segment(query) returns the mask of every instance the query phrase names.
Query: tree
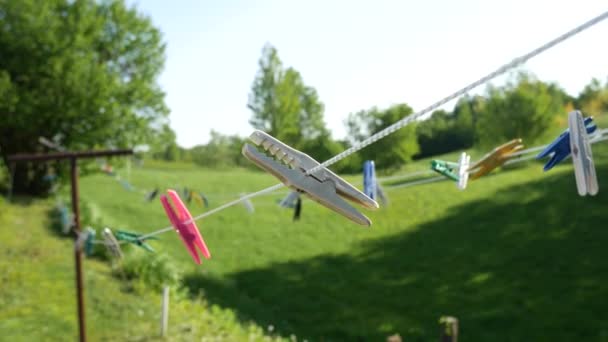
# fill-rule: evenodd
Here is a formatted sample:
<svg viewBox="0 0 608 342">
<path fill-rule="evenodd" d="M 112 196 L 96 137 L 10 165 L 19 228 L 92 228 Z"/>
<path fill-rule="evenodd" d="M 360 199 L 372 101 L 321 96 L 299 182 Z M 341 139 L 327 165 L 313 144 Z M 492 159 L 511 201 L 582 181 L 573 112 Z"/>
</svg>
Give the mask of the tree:
<svg viewBox="0 0 608 342">
<path fill-rule="evenodd" d="M 150 141 L 150 153 L 153 158 L 168 161 L 174 161 L 180 159 L 182 159 L 179 146 L 177 145 L 175 132 L 167 125 L 163 125 L 161 129 L 157 133 Z"/>
<path fill-rule="evenodd" d="M 454 126 L 455 134 L 460 145 L 458 149 L 465 149 L 473 146 L 477 138 L 476 125 L 485 99 L 481 96 L 475 96 L 473 97 L 466 95 L 458 101 L 453 110 Z"/>
<path fill-rule="evenodd" d="M 480 104 L 483 100 L 479 97 L 474 97 L 464 96 L 456 105 L 453 112 L 447 112 L 443 110 L 438 110 L 432 113 L 430 118 L 418 124 L 417 129 L 418 142 L 420 146 L 420 153 L 414 158 L 423 158 L 469 148 L 473 146 L 476 137 L 475 126 L 479 112 Z"/>
<path fill-rule="evenodd" d="M 592 116 L 599 115 L 608 112 L 608 80 L 605 85 L 602 85 L 598 79 L 594 78 L 583 90 L 579 95 L 575 102 L 577 109 L 582 110 L 585 115 Z"/>
<path fill-rule="evenodd" d="M 96 1 L 92 0 L 51 0 L 42 2 L 33 0 L 0 0 L 0 112 L 0 145 L 3 158 L 10 154 L 20 152 L 33 152 L 39 149 L 38 136 L 44 136 L 54 139 L 68 149 L 83 149 L 95 146 L 114 147 L 129 147 L 148 140 L 164 128 L 169 111 L 164 102 L 164 94 L 155 81 L 163 67 L 165 46 L 161 39 L 161 34 L 149 19 L 119 0 Z M 42 177 L 47 170 L 44 164 L 18 164 L 15 171 L 14 190 L 41 193 L 46 187 Z"/>
<path fill-rule="evenodd" d="M 417 135 L 417 140 L 420 147 L 420 151 L 416 156 L 416 158 L 423 158 L 451 151 L 460 147 L 460 143 L 454 142 L 454 126 L 452 117 L 452 113 L 449 113 L 443 110 L 438 110 L 433 112 L 430 118 L 418 124 L 416 133 Z"/>
<path fill-rule="evenodd" d="M 348 148 L 345 143 L 333 140 L 331 138 L 328 134 L 312 139 L 306 140 L 303 146 L 300 147 L 301 151 L 312 157 L 319 162 L 323 162 L 338 154 Z M 362 163 L 359 156 L 356 154 L 338 162 L 329 168 L 338 173 L 356 173 L 360 172 Z"/>
<path fill-rule="evenodd" d="M 196 146 L 189 150 L 192 161 L 202 166 L 211 168 L 240 167 L 248 167 L 255 168 L 255 165 L 246 160 L 241 153 L 242 146 L 247 140 L 236 135 L 228 136 L 212 130 L 210 140 L 207 144 Z"/>
<path fill-rule="evenodd" d="M 324 107 L 319 98 L 315 89 L 304 84 L 300 73 L 293 68 L 284 69 L 276 48 L 268 44 L 262 49 L 262 56 L 259 61 L 259 69 L 253 83 L 248 103 L 248 107 L 253 113 L 250 123 L 254 128 L 262 130 L 282 141 L 297 148 L 304 146 L 308 140 L 313 140 L 328 134 L 323 118 Z"/>
<path fill-rule="evenodd" d="M 396 132 L 366 147 L 359 152 L 361 157 L 365 160 L 374 160 L 377 168 L 397 168 L 411 160 L 413 156 L 419 151 L 419 147 L 416 137 L 416 125 L 412 123 L 402 128 Z M 382 111 L 376 108 L 371 109 L 349 114 L 346 124 L 350 139 L 353 145 L 363 140 L 400 120 L 409 115 L 413 112 L 412 108 L 405 104 L 399 104 Z"/>
<path fill-rule="evenodd" d="M 519 74 L 515 82 L 510 81 L 503 87 L 490 87 L 477 122 L 477 132 L 481 145 L 485 147 L 493 146 L 517 138 L 522 138 L 526 144 L 530 145 L 545 137 L 548 130 L 554 123 L 557 115 L 563 115 L 565 103 L 564 93 L 558 86 L 541 82 L 526 74 Z"/>
</svg>

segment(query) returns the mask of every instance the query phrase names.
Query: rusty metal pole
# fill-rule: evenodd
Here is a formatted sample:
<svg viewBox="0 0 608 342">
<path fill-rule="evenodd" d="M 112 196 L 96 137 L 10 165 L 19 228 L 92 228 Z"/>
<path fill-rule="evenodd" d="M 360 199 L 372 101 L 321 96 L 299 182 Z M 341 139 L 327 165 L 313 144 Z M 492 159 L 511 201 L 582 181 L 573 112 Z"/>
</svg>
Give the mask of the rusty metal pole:
<svg viewBox="0 0 608 342">
<path fill-rule="evenodd" d="M 78 312 L 79 338 L 79 342 L 86 342 L 85 312 L 82 269 L 82 252 L 80 248 L 74 248 L 75 257 L 76 277 L 77 298 Z M 75 239 L 78 239 L 80 232 L 79 192 L 78 183 L 78 172 L 77 157 L 70 158 L 71 170 L 71 196 L 72 208 L 74 216 L 74 223 Z"/>
<path fill-rule="evenodd" d="M 65 151 L 56 153 L 40 154 L 16 154 L 7 157 L 7 161 L 12 164 L 18 162 L 42 162 L 52 160 L 70 160 L 71 166 L 71 198 L 74 217 L 74 222 L 75 240 L 80 233 L 79 191 L 78 186 L 78 160 L 84 158 L 107 157 L 112 156 L 129 155 L 133 154 L 133 150 L 129 149 L 118 149 L 116 150 L 90 151 L 73 152 Z M 78 309 L 79 337 L 79 342 L 86 342 L 86 337 L 84 291 L 82 269 L 82 251 L 74 247 L 76 274 L 77 301 Z"/>
</svg>

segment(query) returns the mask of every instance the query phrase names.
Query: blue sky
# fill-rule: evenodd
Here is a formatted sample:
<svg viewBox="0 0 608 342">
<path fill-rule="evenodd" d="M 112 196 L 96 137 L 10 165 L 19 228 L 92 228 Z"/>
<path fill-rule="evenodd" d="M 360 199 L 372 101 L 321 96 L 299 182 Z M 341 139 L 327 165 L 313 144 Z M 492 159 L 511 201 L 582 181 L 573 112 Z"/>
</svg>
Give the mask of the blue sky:
<svg viewBox="0 0 608 342">
<path fill-rule="evenodd" d="M 512 59 L 607 10 L 607 6 L 599 1 L 565 1 L 525 0 L 497 1 L 465 0 L 454 1 L 444 0 L 409 1 L 401 0 L 317 0 L 299 1 L 277 0 L 241 1 L 233 0 L 200 1 L 130 0 L 163 31 L 167 47 L 167 61 L 159 82 L 167 94 L 166 101 L 171 110 L 171 126 L 176 132 L 179 145 L 187 147 L 208 142 L 210 129 L 227 134 L 248 135 L 252 129 L 248 122 L 251 112 L 245 107 L 263 45 L 268 42 L 276 47 L 285 66 L 292 66 L 301 72 L 305 83 L 316 88 L 325 106 L 325 120 L 334 137 L 341 138 L 346 134 L 343 122 L 349 113 L 375 106 L 382 108 L 405 102 L 418 111 Z M 571 94 L 578 94 L 593 76 L 604 80 L 608 75 L 608 22 L 603 22 L 531 61 L 524 67 L 543 80 L 557 82 Z"/>
</svg>

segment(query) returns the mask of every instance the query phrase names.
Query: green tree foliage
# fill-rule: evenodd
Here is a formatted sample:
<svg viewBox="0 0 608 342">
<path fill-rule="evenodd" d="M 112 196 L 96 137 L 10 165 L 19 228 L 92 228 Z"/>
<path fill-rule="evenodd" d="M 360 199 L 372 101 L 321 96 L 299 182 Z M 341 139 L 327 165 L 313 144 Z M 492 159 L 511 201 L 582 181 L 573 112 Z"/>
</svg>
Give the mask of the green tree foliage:
<svg viewBox="0 0 608 342">
<path fill-rule="evenodd" d="M 583 90 L 579 95 L 575 102 L 577 108 L 582 110 L 587 115 L 591 115 L 591 116 L 603 114 L 608 112 L 608 80 L 603 86 L 599 80 L 594 78 Z"/>
<path fill-rule="evenodd" d="M 485 147 L 497 145 L 516 138 L 522 138 L 526 144 L 532 144 L 543 138 L 555 121 L 555 116 L 563 114 L 564 108 L 567 99 L 563 90 L 553 84 L 548 84 L 537 80 L 527 74 L 519 74 L 516 82 L 509 82 L 503 87 L 489 87 L 476 126 L 480 144 Z"/>
<path fill-rule="evenodd" d="M 151 140 L 150 147 L 150 153 L 153 159 L 157 159 L 169 161 L 183 160 L 183 158 L 179 147 L 176 142 L 176 134 L 168 125 L 164 125 Z"/>
<path fill-rule="evenodd" d="M 466 96 L 459 101 L 451 113 L 441 110 L 434 111 L 431 118 L 419 123 L 417 128 L 418 142 L 420 146 L 420 153 L 416 155 L 416 158 L 424 158 L 430 156 L 441 154 L 472 147 L 475 141 L 475 123 L 477 119 L 479 106 L 481 102 L 481 98 L 474 98 Z"/>
<path fill-rule="evenodd" d="M 53 138 L 69 149 L 83 149 L 93 147 L 130 147 L 136 144 L 149 141 L 158 132 L 166 129 L 168 110 L 164 102 L 164 94 L 155 81 L 163 67 L 165 47 L 159 30 L 152 24 L 151 20 L 119 0 L 96 1 L 92 0 L 50 0 L 46 1 L 24 0 L 0 0 L 0 144 L 3 157 L 16 152 L 32 152 L 39 149 L 38 136 Z M 46 184 L 42 180 L 46 168 L 45 164 L 18 164 L 14 180 L 15 190 L 38 193 L 44 190 Z"/>
<path fill-rule="evenodd" d="M 318 161 L 323 162 L 340 153 L 349 147 L 347 143 L 333 140 L 329 135 L 323 135 L 314 139 L 306 140 L 300 150 L 309 155 Z M 362 162 L 359 156 L 356 154 L 348 158 L 341 160 L 331 167 L 332 170 L 339 173 L 356 173 L 361 172 Z"/>
<path fill-rule="evenodd" d="M 363 160 L 359 153 L 351 154 L 348 158 L 343 159 L 335 164 L 331 168 L 338 172 L 345 173 L 358 173 L 362 172 Z M 335 141 L 339 149 L 335 151 L 332 156 L 337 154 L 351 147 L 353 143 L 347 139 L 345 140 L 341 140 Z"/>
<path fill-rule="evenodd" d="M 243 167 L 255 167 L 242 157 L 241 150 L 246 140 L 236 135 L 228 136 L 212 130 L 210 140 L 207 144 L 196 146 L 189 150 L 190 157 L 192 161 L 201 166 L 210 168 Z"/>
<path fill-rule="evenodd" d="M 314 140 L 320 137 L 328 135 L 323 118 L 324 107 L 319 98 L 315 89 L 305 85 L 299 72 L 292 68 L 284 69 L 276 48 L 267 44 L 262 51 L 262 56 L 259 61 L 259 70 L 254 80 L 248 102 L 248 107 L 253 113 L 250 123 L 254 128 L 262 130 L 282 141 L 297 148 L 304 146 L 308 140 Z"/>
<path fill-rule="evenodd" d="M 374 160 L 377 167 L 382 169 L 397 168 L 410 161 L 415 154 L 419 152 L 419 146 L 417 140 L 415 124 L 409 124 L 403 128 L 371 145 L 366 147 L 359 152 L 360 156 L 363 160 Z M 361 141 L 409 115 L 413 112 L 412 108 L 405 104 L 399 104 L 382 111 L 376 108 L 355 113 L 351 113 L 346 121 L 349 138 L 353 144 Z"/>
</svg>

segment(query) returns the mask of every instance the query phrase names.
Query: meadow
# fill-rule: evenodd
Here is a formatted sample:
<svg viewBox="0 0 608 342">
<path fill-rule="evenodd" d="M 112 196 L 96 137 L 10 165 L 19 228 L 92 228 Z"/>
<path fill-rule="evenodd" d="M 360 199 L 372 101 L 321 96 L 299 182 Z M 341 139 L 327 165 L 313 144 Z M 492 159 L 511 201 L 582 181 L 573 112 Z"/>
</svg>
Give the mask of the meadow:
<svg viewBox="0 0 608 342">
<path fill-rule="evenodd" d="M 608 269 L 605 249 L 608 193 L 603 187 L 608 176 L 608 144 L 593 145 L 601 192 L 595 197 L 578 197 L 571 163 L 567 161 L 545 174 L 539 161 L 509 167 L 474 182 L 462 193 L 449 181 L 398 189 L 385 188 L 391 203 L 375 212 L 365 211 L 374 223 L 369 229 L 358 226 L 311 201 L 304 200 L 301 220 L 292 222 L 292 211 L 276 204 L 288 191 L 254 198 L 255 213 L 250 213 L 240 204 L 197 222 L 213 257 L 196 266 L 173 231 L 150 243 L 161 255 L 167 255 L 184 274 L 182 297 L 171 306 L 170 338 L 188 340 L 194 336 L 223 336 L 228 340 L 247 340 L 254 330 L 256 336 L 277 334 L 315 341 L 379 341 L 396 332 L 407 341 L 436 340 L 439 334 L 438 319 L 445 314 L 459 318 L 461 340 L 494 341 L 549 340 L 555 341 L 607 340 Z M 25 341 L 64 336 L 76 332 L 72 243 L 54 233 L 48 216 L 54 201 L 17 198 L 2 211 L 0 239 L 9 246 L 0 260 L 3 280 L 0 284 L 0 334 Z M 149 289 L 127 290 L 124 282 L 112 275 L 109 263 L 86 258 L 85 273 L 90 335 L 99 340 L 151 340 L 157 336 L 160 294 Z M 142 167 L 131 167 L 130 182 L 139 189 L 181 189 L 186 186 L 204 193 L 214 207 L 238 197 L 239 193 L 256 191 L 278 182 L 263 172 L 235 169 L 219 170 L 202 168 L 184 163 L 168 163 L 146 160 Z M 93 213 L 106 226 L 145 233 L 169 225 L 158 199 L 148 203 L 141 192 L 124 190 L 115 179 L 100 173 L 81 178 L 81 195 Z M 408 170 L 428 168 L 428 159 L 408 165 Z M 206 210 L 193 203 L 189 207 L 194 216 Z M 344 177 L 361 187 L 360 175 Z M 143 253 L 130 246 L 127 253 Z M 126 169 L 116 170 L 125 178 Z M 444 159 L 457 159 L 454 153 Z"/>
</svg>

